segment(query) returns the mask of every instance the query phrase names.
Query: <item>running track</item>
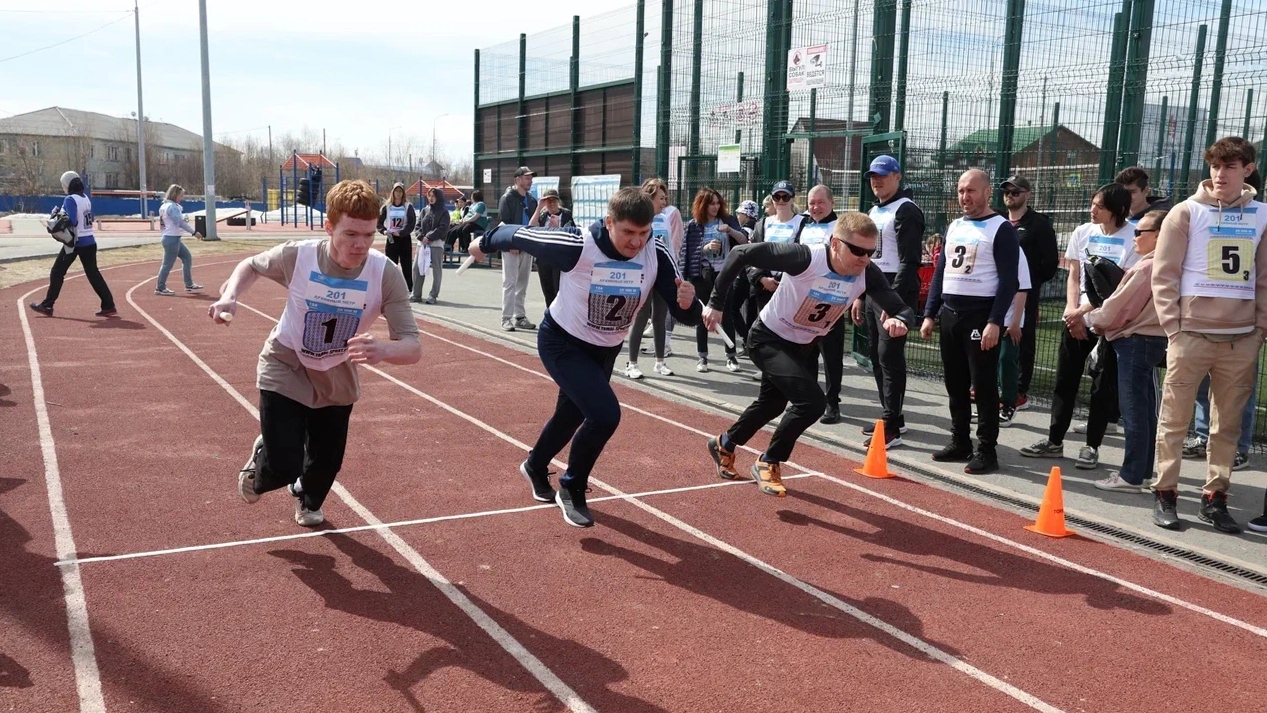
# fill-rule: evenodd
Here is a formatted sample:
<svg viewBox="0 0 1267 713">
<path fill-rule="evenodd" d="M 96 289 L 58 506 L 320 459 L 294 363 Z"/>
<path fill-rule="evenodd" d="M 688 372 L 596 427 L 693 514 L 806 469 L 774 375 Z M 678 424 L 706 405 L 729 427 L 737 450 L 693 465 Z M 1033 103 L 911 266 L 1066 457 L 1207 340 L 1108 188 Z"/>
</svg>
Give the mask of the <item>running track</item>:
<svg viewBox="0 0 1267 713">
<path fill-rule="evenodd" d="M 566 527 L 555 507 L 535 504 L 516 468 L 553 406 L 555 392 L 535 357 L 423 321 L 423 364 L 364 371 L 343 473 L 326 506 L 327 532 L 312 537 L 293 524 L 290 499 L 275 493 L 248 507 L 235 495 L 236 476 L 256 432 L 254 379 L 256 356 L 285 300 L 281 287 L 259 282 L 231 327 L 217 327 L 204 317 L 209 297 L 153 297 L 154 262 L 107 270 L 123 318 L 95 320 L 96 300 L 81 277 L 69 281 L 52 320 L 25 311 L 33 283 L 0 292 L 0 429 L 5 442 L 0 498 L 0 711 L 606 711 L 1039 711 L 1255 710 L 1267 685 L 1267 598 L 1087 538 L 1048 540 L 1023 531 L 1021 517 L 903 478 L 874 482 L 852 473 L 857 463 L 807 444 L 797 448 L 786 500 L 762 496 L 749 484 L 718 481 L 702 442 L 727 424 L 718 416 L 616 385 L 625 407 L 622 425 L 597 466 L 592 496 L 598 527 L 586 531 Z M 232 268 L 222 257 L 198 264 L 198 279 L 217 286 Z"/>
</svg>

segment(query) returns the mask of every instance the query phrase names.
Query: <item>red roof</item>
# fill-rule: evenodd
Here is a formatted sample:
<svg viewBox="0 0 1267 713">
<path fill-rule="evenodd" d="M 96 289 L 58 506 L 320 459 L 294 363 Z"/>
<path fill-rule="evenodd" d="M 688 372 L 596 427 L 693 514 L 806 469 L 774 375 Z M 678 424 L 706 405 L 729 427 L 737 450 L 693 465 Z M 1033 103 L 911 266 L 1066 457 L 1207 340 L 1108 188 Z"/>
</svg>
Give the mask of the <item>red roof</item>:
<svg viewBox="0 0 1267 713">
<path fill-rule="evenodd" d="M 419 196 L 433 188 L 440 188 L 447 202 L 455 202 L 458 196 L 464 195 L 462 191 L 452 184 L 447 181 L 436 181 L 428 182 L 420 179 L 407 189 L 407 195 Z"/>
<path fill-rule="evenodd" d="M 294 155 L 281 165 L 281 170 L 291 170 L 295 168 L 306 170 L 311 167 L 334 168 L 336 164 L 322 154 L 311 154 L 299 153 Z"/>
</svg>

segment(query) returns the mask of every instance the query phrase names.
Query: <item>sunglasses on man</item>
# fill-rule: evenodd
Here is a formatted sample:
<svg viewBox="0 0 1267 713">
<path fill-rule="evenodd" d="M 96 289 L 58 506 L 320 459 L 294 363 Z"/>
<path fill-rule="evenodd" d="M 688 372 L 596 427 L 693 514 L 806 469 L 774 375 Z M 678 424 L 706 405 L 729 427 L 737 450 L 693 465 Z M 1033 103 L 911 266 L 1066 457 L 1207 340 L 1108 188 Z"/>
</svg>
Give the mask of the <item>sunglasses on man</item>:
<svg viewBox="0 0 1267 713">
<path fill-rule="evenodd" d="M 1008 190 L 1003 192 L 1004 195 L 1010 197 L 1016 197 L 1021 196 L 1027 193 L 1029 191 L 1021 190 Z"/>
<path fill-rule="evenodd" d="M 869 257 L 873 256 L 877 249 L 865 249 L 841 239 L 833 237 L 832 240 L 843 243 L 853 255 L 859 257 Z"/>
<path fill-rule="evenodd" d="M 1147 233 L 1152 233 L 1159 232 L 1159 229 L 1143 229 L 1143 230 L 1136 228 L 1134 231 L 1134 236 L 1137 237 Z"/>
</svg>

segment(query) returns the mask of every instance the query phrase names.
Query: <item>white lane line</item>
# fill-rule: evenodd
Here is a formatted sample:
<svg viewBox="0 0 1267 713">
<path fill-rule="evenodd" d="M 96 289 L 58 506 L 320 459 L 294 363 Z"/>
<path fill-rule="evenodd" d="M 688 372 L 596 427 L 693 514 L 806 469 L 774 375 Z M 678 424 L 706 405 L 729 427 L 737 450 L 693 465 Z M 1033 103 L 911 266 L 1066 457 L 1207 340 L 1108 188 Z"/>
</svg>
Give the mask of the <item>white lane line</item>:
<svg viewBox="0 0 1267 713">
<path fill-rule="evenodd" d="M 512 656 L 548 690 L 574 713 L 597 713 L 592 707 L 499 624 L 486 614 L 419 554 L 358 501 L 337 481 L 331 491 L 374 529 L 395 550 L 434 586 Z M 133 300 L 131 293 L 147 280 L 132 287 L 125 296 L 130 305 L 156 328 L 258 420 L 258 410 L 182 342 L 152 317 Z"/>
<path fill-rule="evenodd" d="M 973 533 L 1009 547 L 1041 558 L 1066 568 L 1122 586 L 1140 594 L 1189 610 L 1262 637 L 1267 638 L 1267 629 L 1206 608 L 1201 606 L 1057 556 L 1000 535 L 989 532 L 960 521 L 922 509 L 878 492 L 788 461 L 786 465 L 810 473 L 891 504 L 897 507 L 935 520 L 967 532 Z M 421 334 L 535 375 L 547 380 L 553 381 L 548 375 L 473 347 L 468 346 L 422 329 Z M 663 416 L 622 403 L 622 407 L 696 434 L 707 436 L 715 435 Z M 742 445 L 745 451 L 754 454 L 760 454 L 761 450 Z"/>
<path fill-rule="evenodd" d="M 59 560 L 75 557 L 76 550 L 63 492 L 58 460 L 48 412 L 36 348 L 27 313 L 26 298 L 45 287 L 41 285 L 24 294 L 16 301 L 26 345 L 32 388 L 32 399 L 35 410 L 45 474 L 45 480 L 55 539 L 55 550 Z M 106 709 L 101 686 L 101 680 L 89 623 L 86 600 L 79 566 L 60 567 L 68 621 L 69 641 L 81 713 L 104 713 Z"/>
<path fill-rule="evenodd" d="M 626 501 L 670 525 L 767 573 L 857 620 L 903 642 L 932 659 L 950 666 L 981 683 L 1034 709 L 1046 713 L 1062 713 L 1060 709 L 967 663 L 927 642 L 857 608 L 795 577 L 636 498 L 596 478 L 590 477 L 592 484 L 607 491 L 620 500 Z M 368 370 L 479 428 L 525 451 L 532 450 L 529 445 L 485 422 L 450 405 L 375 367 L 364 367 Z M 248 307 L 252 311 L 272 321 L 277 321 L 258 310 Z M 566 464 L 556 459 L 551 461 L 558 468 L 566 468 Z"/>
<path fill-rule="evenodd" d="M 113 555 L 107 555 L 58 561 L 57 566 L 81 565 L 92 563 L 110 562 L 265 544 L 368 531 L 394 529 L 420 525 L 521 513 L 556 508 L 556 504 L 540 504 L 536 505 L 389 522 L 378 525 L 365 525 L 298 533 L 294 534 L 239 540 Z M 704 490 L 723 487 L 738 486 L 750 481 L 720 481 L 708 484 L 640 492 L 627 496 L 633 498 L 639 498 Z M 784 480 L 800 479 L 816 477 L 817 473 L 798 473 L 784 476 Z M 616 495 L 590 499 L 590 503 L 624 499 Z"/>
</svg>

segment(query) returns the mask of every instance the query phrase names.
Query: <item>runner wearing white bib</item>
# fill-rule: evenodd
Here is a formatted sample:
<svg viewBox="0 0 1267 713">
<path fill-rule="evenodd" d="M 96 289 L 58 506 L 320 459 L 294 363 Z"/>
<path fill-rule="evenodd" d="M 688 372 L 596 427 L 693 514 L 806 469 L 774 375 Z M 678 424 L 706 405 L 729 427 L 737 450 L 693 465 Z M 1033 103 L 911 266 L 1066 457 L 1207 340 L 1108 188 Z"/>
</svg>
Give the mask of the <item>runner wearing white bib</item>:
<svg viewBox="0 0 1267 713">
<path fill-rule="evenodd" d="M 326 239 L 284 243 L 238 264 L 208 314 L 217 324 L 226 324 L 220 313 L 237 314 L 238 300 L 261 275 L 287 287 L 288 298 L 280 319 L 270 334 L 258 359 L 257 385 L 260 390 L 260 433 L 238 478 L 238 493 L 248 503 L 258 502 L 261 494 L 284 487 L 295 500 L 295 521 L 302 526 L 313 527 L 325 521 L 321 507 L 342 465 L 351 411 L 360 394 L 355 364 L 414 364 L 422 357 L 417 326 L 408 303 L 408 290 L 401 272 L 393 267 L 382 253 L 372 250 L 381 201 L 367 182 L 343 180 L 327 193 Z M 380 341 L 369 331 L 380 314 L 386 317 L 390 341 Z"/>
<path fill-rule="evenodd" d="M 1210 180 L 1203 181 L 1194 196 L 1169 212 L 1162 225 L 1154 258 L 1152 289 L 1158 316 L 1168 339 L 1166 371 L 1157 436 L 1154 523 L 1169 530 L 1181 527 L 1176 508 L 1182 449 L 1198 387 L 1206 374 L 1210 377 L 1209 390 L 1215 414 L 1207 447 L 1207 476 L 1198 517 L 1222 532 L 1237 533 L 1241 528 L 1227 511 L 1227 494 L 1244 408 L 1254 384 L 1261 344 L 1267 331 L 1267 241 L 1262 240 L 1267 226 L 1267 205 L 1254 199 L 1257 192 L 1245 180 L 1255 171 L 1255 145 L 1240 137 L 1226 137 L 1213 144 L 1203 156 L 1210 167 Z"/>
<path fill-rule="evenodd" d="M 61 183 L 67 194 L 61 209 L 69 216 L 70 224 L 76 231 L 76 243 L 72 246 L 67 246 L 58 253 L 50 272 L 48 291 L 42 301 L 29 304 L 30 309 L 52 317 L 55 303 L 59 296 L 66 273 L 75 260 L 79 259 L 88 281 L 100 299 L 101 309 L 95 316 L 107 318 L 115 317 L 118 313 L 111 293 L 97 266 L 97 249 L 93 227 L 94 219 L 91 200 L 87 197 L 82 179 L 74 171 L 66 171 L 61 178 Z"/>
<path fill-rule="evenodd" d="M 998 360 L 1000 339 L 1018 287 L 1020 249 L 1016 231 L 1009 221 L 989 208 L 990 184 L 985 172 L 973 168 L 962 175 L 957 184 L 958 199 L 964 215 L 948 227 L 929 292 L 920 334 L 926 339 L 932 338 L 934 319 L 940 314 L 940 346 L 951 418 L 951 442 L 931 457 L 938 462 L 969 461 L 963 471 L 974 475 L 998 470 L 997 443 L 999 424 Z M 974 450 L 969 433 L 973 403 L 971 393 L 975 390 L 979 446 Z"/>
<path fill-rule="evenodd" d="M 751 357 L 763 374 L 759 396 L 727 431 L 707 441 L 707 447 L 721 478 L 734 480 L 740 477 L 735 467 L 736 449 L 744 445 L 768 423 L 783 414 L 767 448 L 750 469 L 751 475 L 763 493 L 779 497 L 787 495 L 781 479 L 781 463 L 788 460 L 799 436 L 823 413 L 827 401 L 817 382 L 817 346 L 848 313 L 850 304 L 866 295 L 874 299 L 893 316 L 884 322 L 892 336 L 901 336 L 915 320 L 914 312 L 900 299 L 868 257 L 876 247 L 877 231 L 873 221 L 859 212 L 845 213 L 836 223 L 828 243 L 811 246 L 786 243 L 763 242 L 736 248 L 725 263 L 702 319 L 711 327 L 719 323 L 731 278 L 747 268 L 778 271 L 784 274 L 771 300 L 762 311 L 751 332 Z"/>
<path fill-rule="evenodd" d="M 481 260 L 486 251 L 519 251 L 561 271 L 560 290 L 539 327 L 537 341 L 542 363 L 560 388 L 555 410 L 519 471 L 530 483 L 534 500 L 557 503 L 568 525 L 588 528 L 595 523 L 586 503 L 587 482 L 595 463 L 620 421 L 620 404 L 610 384 L 612 370 L 636 313 L 653 292 L 666 300 L 674 318 L 691 326 L 699 322 L 700 308 L 692 286 L 682 280 L 664 243 L 651 237 L 654 208 L 651 196 L 634 187 L 619 190 L 609 201 L 607 218 L 583 233 L 575 228 L 498 227 L 470 245 L 470 254 Z M 560 477 L 557 494 L 549 483 L 549 463 L 571 442 L 567 469 Z"/>
<path fill-rule="evenodd" d="M 901 189 L 902 173 L 896 158 L 882 154 L 874 159 L 864 177 L 869 181 L 877 202 L 868 213 L 881 233 L 877 252 L 872 261 L 882 272 L 895 291 L 912 310 L 917 308 L 920 289 L 919 270 L 922 264 L 923 238 L 925 224 L 923 212 L 913 200 L 911 188 Z M 885 434 L 888 447 L 902 445 L 901 434 L 906 428 L 903 410 L 907 382 L 906 337 L 892 338 L 881 324 L 882 311 L 875 303 L 857 304 L 853 310 L 855 323 L 867 325 L 868 353 L 886 427 Z M 863 428 L 864 434 L 871 436 L 874 425 Z"/>
<path fill-rule="evenodd" d="M 1130 199 L 1128 191 L 1120 184 L 1106 184 L 1093 195 L 1090 216 L 1092 222 L 1079 226 L 1071 236 L 1064 258 L 1069 272 L 1066 288 L 1065 324 L 1058 353 L 1048 437 L 1020 450 L 1021 455 L 1029 457 L 1064 457 L 1064 440 L 1071 423 L 1086 362 L 1099 339 L 1088 331 L 1087 315 L 1094 308 L 1087 296 L 1087 262 L 1092 255 L 1110 260 L 1125 270 L 1135 265 L 1141 257 L 1133 250 L 1134 226 L 1128 222 Z M 1118 401 L 1116 351 L 1109 349 L 1103 352 L 1092 377 L 1085 446 L 1080 447 L 1075 465 L 1083 470 L 1097 468 L 1099 452 L 1108 424 L 1117 422 L 1120 414 Z"/>
</svg>

